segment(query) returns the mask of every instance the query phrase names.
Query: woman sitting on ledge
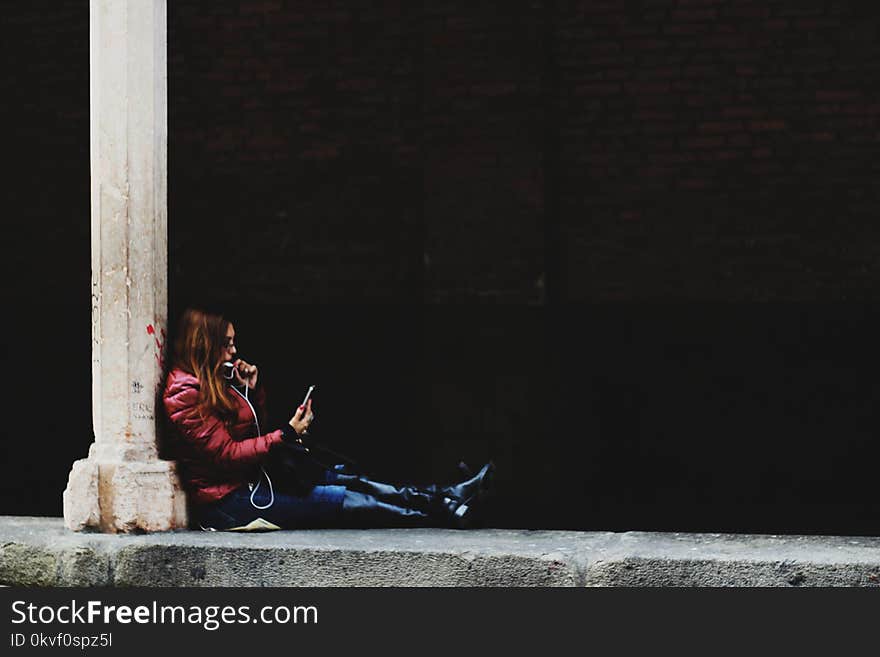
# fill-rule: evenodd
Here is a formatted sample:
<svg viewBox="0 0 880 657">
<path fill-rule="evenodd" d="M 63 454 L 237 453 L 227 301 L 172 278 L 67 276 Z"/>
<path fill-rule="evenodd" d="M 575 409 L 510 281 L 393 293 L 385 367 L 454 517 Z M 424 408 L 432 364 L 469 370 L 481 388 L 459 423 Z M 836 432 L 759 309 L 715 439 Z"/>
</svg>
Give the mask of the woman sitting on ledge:
<svg viewBox="0 0 880 657">
<path fill-rule="evenodd" d="M 472 478 L 455 486 L 399 486 L 370 480 L 364 476 L 346 473 L 338 466 L 327 468 L 311 457 L 307 442 L 307 430 L 314 417 L 311 399 L 297 410 L 286 426 L 261 434 L 260 419 L 265 420 L 265 393 L 258 385 L 258 367 L 236 358 L 235 327 L 221 316 L 190 308 L 183 314 L 174 344 L 173 358 L 162 398 L 171 427 L 168 447 L 179 464 L 196 522 L 205 530 L 291 529 L 313 527 L 401 527 L 432 526 L 465 528 L 470 525 L 474 506 L 486 492 L 494 468 L 489 462 Z M 287 469 L 282 482 L 271 462 L 287 461 Z M 276 473 L 273 482 L 267 468 Z"/>
</svg>

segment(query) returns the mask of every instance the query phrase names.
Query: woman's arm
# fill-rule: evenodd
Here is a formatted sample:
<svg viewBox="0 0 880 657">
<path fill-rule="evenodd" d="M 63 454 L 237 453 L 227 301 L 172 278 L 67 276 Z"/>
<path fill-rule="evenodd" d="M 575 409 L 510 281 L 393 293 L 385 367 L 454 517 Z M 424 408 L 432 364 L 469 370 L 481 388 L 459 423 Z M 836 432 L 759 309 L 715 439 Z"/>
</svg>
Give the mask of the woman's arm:
<svg viewBox="0 0 880 657">
<path fill-rule="evenodd" d="M 281 429 L 257 437 L 239 440 L 233 439 L 221 420 L 214 414 L 200 415 L 198 411 L 199 395 L 199 388 L 190 384 L 163 399 L 169 419 L 186 441 L 187 445 L 200 454 L 218 465 L 229 468 L 257 464 L 267 455 L 274 444 L 281 443 L 283 439 Z"/>
</svg>

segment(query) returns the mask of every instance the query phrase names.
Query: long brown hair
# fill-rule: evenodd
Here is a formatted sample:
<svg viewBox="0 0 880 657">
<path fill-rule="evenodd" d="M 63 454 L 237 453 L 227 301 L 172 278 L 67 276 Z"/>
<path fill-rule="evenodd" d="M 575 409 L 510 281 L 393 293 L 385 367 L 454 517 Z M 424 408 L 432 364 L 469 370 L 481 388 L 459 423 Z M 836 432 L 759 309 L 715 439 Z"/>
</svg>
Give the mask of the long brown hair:
<svg viewBox="0 0 880 657">
<path fill-rule="evenodd" d="M 234 417 L 237 407 L 229 396 L 225 380 L 220 370 L 222 366 L 221 358 L 226 339 L 226 335 L 230 322 L 221 315 L 194 308 L 188 308 L 182 314 L 174 343 L 172 367 L 181 369 L 197 377 L 200 383 L 199 412 L 218 413 L 226 422 Z"/>
</svg>

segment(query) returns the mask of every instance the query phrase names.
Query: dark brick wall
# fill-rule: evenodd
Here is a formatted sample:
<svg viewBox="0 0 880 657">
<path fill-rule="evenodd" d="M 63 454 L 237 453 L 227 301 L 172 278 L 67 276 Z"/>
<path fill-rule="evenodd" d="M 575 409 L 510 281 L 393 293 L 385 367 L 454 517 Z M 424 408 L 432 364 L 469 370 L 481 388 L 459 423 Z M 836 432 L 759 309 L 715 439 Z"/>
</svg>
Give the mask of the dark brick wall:
<svg viewBox="0 0 880 657">
<path fill-rule="evenodd" d="M 542 7 L 512 6 L 505 11 L 435 2 L 425 10 L 407 2 L 283 3 L 227 3 L 207 11 L 194 3 L 175 3 L 170 7 L 171 217 L 188 217 L 172 224 L 173 270 L 181 289 L 202 294 L 228 269 L 222 251 L 242 250 L 246 255 L 240 264 L 260 263 L 252 293 L 266 302 L 335 302 L 494 299 L 519 302 L 540 300 L 544 256 L 542 166 L 542 22 L 545 18 Z M 203 236 L 210 235 L 214 249 L 204 249 Z M 218 294 L 230 295 L 225 284 Z"/>
<path fill-rule="evenodd" d="M 386 474 L 443 477 L 457 458 L 498 460 L 502 492 L 494 517 L 503 526 L 867 532 L 877 509 L 869 486 L 879 454 L 873 442 L 874 375 L 866 354 L 879 327 L 877 266 L 879 9 L 856 0 L 646 0 L 635 2 L 297 2 L 283 0 L 206 3 L 169 1 L 169 290 L 172 312 L 191 301 L 213 300 L 227 308 L 252 359 L 262 364 L 277 420 L 308 383 L 319 382 L 323 429 L 339 450 Z M 22 509 L 17 479 L 7 482 L 1 512 L 57 514 L 69 463 L 87 449 L 89 417 L 88 2 L 42 0 L 4 12 L 6 62 L 0 81 L 9 170 L 3 198 L 16 237 L 8 241 L 5 298 L 16 319 L 6 324 L 5 351 L 25 390 L 42 390 L 47 380 L 67 385 L 49 414 L 37 403 L 20 413 L 4 445 L 34 494 Z M 13 440 L 33 427 L 37 415 L 57 442 L 57 458 L 45 466 L 41 440 Z"/>
<path fill-rule="evenodd" d="M 428 2 L 423 20 L 424 164 L 425 247 L 427 279 L 426 298 L 438 301 L 486 301 L 534 303 L 542 301 L 544 270 L 544 200 L 543 177 L 545 71 L 543 25 L 546 17 L 541 3 L 510 3 L 500 12 L 496 3 Z"/>
<path fill-rule="evenodd" d="M 169 5 L 170 181 L 169 203 L 172 271 L 180 296 L 212 294 L 218 297 L 271 303 L 409 301 L 420 299 L 422 275 L 422 216 L 420 22 L 409 3 L 246 2 L 216 3 L 208 8 L 196 2 L 176 2 Z M 229 285 L 230 275 L 246 273 L 248 285 Z"/>
<path fill-rule="evenodd" d="M 719 300 L 732 301 L 876 299 L 878 275 L 871 214 L 876 205 L 878 88 L 877 13 L 868 2 L 667 2 L 579 2 L 487 3 L 434 2 L 423 10 L 408 3 L 227 3 L 210 9 L 177 2 L 170 9 L 172 207 L 183 216 L 204 218 L 173 224 L 175 268 L 182 288 L 203 292 L 226 266 L 220 255 L 200 248 L 203 234 L 224 231 L 219 247 L 262 253 L 259 297 L 268 301 L 305 300 L 486 300 L 540 302 L 549 276 L 563 298 L 575 300 Z M 554 193 L 548 218 L 545 180 Z"/>
<path fill-rule="evenodd" d="M 668 1 L 558 3 L 556 52 L 559 66 L 560 211 L 568 286 L 571 299 L 746 300 L 876 300 L 878 295 L 878 247 L 876 225 L 880 91 L 876 83 L 880 61 L 877 8 L 870 3 L 839 1 L 672 0 Z"/>
<path fill-rule="evenodd" d="M 220 281 L 233 251 L 242 267 L 259 261 L 257 296 L 262 301 L 486 300 L 541 302 L 548 269 L 560 268 L 555 282 L 571 300 L 876 300 L 878 288 L 873 213 L 877 205 L 878 17 L 871 3 L 848 1 L 523 2 L 510 4 L 435 2 L 423 10 L 404 2 L 276 2 L 172 3 L 169 8 L 171 270 L 181 294 L 244 295 Z M 8 190 L 24 242 L 31 245 L 47 236 L 80 245 L 87 239 L 87 223 L 73 220 L 47 225 L 36 217 L 82 215 L 88 168 L 88 37 L 87 2 L 33 2 L 3 16 L 13 33 L 2 88 L 4 111 L 17 127 L 7 135 L 7 148 L 23 163 Z M 71 249 L 52 254 L 58 265 L 38 277 L 87 280 L 86 258 Z M 12 264 L 33 272 L 29 249 L 18 249 Z"/>
</svg>

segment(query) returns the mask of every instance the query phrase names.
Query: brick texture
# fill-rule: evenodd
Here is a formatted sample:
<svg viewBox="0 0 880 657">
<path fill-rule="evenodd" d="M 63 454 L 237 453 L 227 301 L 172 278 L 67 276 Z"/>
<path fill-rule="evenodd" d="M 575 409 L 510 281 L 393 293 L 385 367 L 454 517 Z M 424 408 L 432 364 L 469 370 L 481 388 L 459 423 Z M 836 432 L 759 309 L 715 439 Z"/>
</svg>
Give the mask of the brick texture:
<svg viewBox="0 0 880 657">
<path fill-rule="evenodd" d="M 791 301 L 876 299 L 880 290 L 874 210 L 878 203 L 878 87 L 871 83 L 880 65 L 877 12 L 867 3 L 761 1 L 669 2 L 616 3 L 560 2 L 555 13 L 557 58 L 561 83 L 558 87 L 561 194 L 560 222 L 563 228 L 565 277 L 572 300 L 660 300 Z"/>
</svg>

